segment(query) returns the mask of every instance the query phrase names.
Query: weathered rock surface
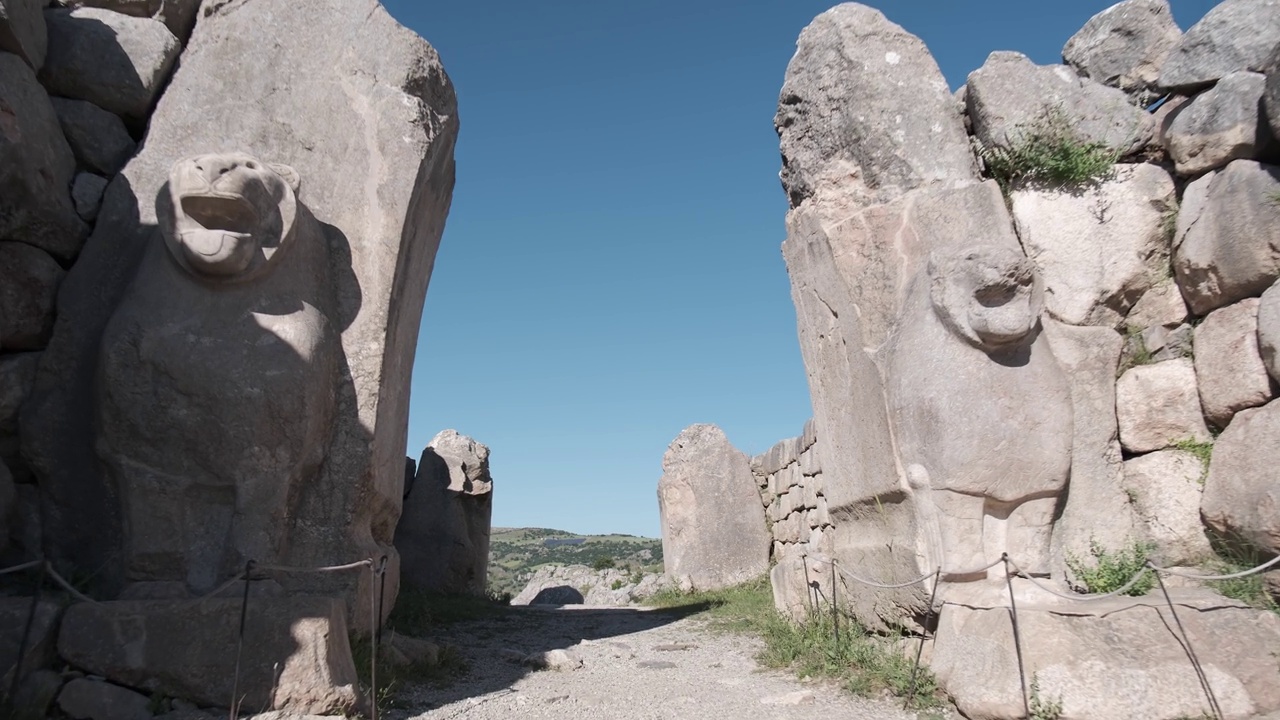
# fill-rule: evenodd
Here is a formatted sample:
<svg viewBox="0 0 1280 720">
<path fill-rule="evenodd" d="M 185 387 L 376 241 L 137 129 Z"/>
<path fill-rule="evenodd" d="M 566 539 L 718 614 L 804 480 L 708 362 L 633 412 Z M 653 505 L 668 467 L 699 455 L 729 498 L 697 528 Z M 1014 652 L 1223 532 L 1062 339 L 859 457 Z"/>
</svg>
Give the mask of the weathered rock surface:
<svg viewBox="0 0 1280 720">
<path fill-rule="evenodd" d="M 1271 132 L 1273 138 L 1280 142 L 1280 43 L 1277 44 L 1263 70 L 1266 77 L 1264 89 L 1262 108 L 1265 121 Z"/>
<path fill-rule="evenodd" d="M 492 479 L 489 472 L 489 448 L 453 430 L 445 430 L 435 436 L 423 451 L 411 492 L 405 498 L 403 512 L 396 530 L 395 545 L 401 556 L 401 571 L 405 582 L 419 589 L 437 593 L 482 595 L 486 588 L 492 506 Z"/>
<path fill-rule="evenodd" d="M 38 248 L 15 242 L 0 242 L 0 348 L 7 350 L 38 350 L 47 343 L 53 328 L 57 291 L 65 273 L 53 258 Z"/>
<path fill-rule="evenodd" d="M 1258 151 L 1260 107 L 1266 79 L 1262 74 L 1251 72 L 1235 72 L 1224 77 L 1212 88 L 1196 96 L 1172 116 L 1161 136 L 1179 175 L 1194 176 L 1223 166 L 1233 160 L 1254 158 Z"/>
<path fill-rule="evenodd" d="M 15 510 L 17 498 L 16 484 L 4 458 L 0 456 L 0 552 L 8 547 L 11 529 L 11 519 Z"/>
<path fill-rule="evenodd" d="M 1134 305 L 1125 320 L 1126 327 L 1138 330 L 1150 328 L 1161 328 L 1165 330 L 1172 330 L 1183 324 L 1187 317 L 1187 306 L 1177 285 L 1171 278 L 1166 278 L 1152 286 Z"/>
<path fill-rule="evenodd" d="M 1261 71 L 1273 49 L 1280 40 L 1280 0 L 1225 0 L 1213 8 L 1197 23 L 1186 32 L 1161 69 L 1159 85 L 1165 89 L 1190 90 L 1206 86 L 1235 71 Z"/>
<path fill-rule="evenodd" d="M 11 681 L 29 616 L 31 620 L 30 631 L 22 658 L 22 673 L 24 677 L 33 672 L 52 664 L 55 658 L 55 643 L 59 628 L 59 620 L 62 610 L 58 603 L 50 600 L 42 600 L 36 605 L 35 614 L 31 615 L 32 603 L 30 597 L 0 597 L 0 677 L 6 684 Z"/>
<path fill-rule="evenodd" d="M 67 683 L 58 695 L 57 703 L 62 712 L 75 720 L 149 720 L 152 716 L 148 697 L 128 689 L 106 682 L 78 677 Z"/>
<path fill-rule="evenodd" d="M 1248 297 L 1257 297 L 1280 276 L 1280 204 L 1267 199 L 1280 192 L 1280 167 L 1237 159 L 1222 170 L 1197 180 L 1187 187 L 1178 220 L 1178 233 L 1175 239 L 1174 268 L 1177 281 L 1192 311 L 1203 316 L 1214 309 Z"/>
<path fill-rule="evenodd" d="M 1116 369 L 1122 346 L 1120 334 L 1109 328 L 1071 326 L 1047 319 L 1044 323 L 1044 332 L 1054 356 L 1065 373 L 1070 389 L 1073 423 L 1069 490 L 1053 529 L 1052 550 L 1052 574 L 1056 577 L 1065 571 L 1067 554 L 1086 557 L 1094 540 L 1108 547 L 1123 547 L 1135 534 L 1136 520 L 1121 487 L 1122 461 L 1116 417 Z M 1107 508 L 1105 519 L 1099 515 L 1098 508 Z"/>
<path fill-rule="evenodd" d="M 1273 285 L 1261 296 L 1257 314 L 1258 330 L 1257 337 L 1260 354 L 1266 369 L 1273 380 L 1280 384 L 1280 281 Z"/>
<path fill-rule="evenodd" d="M 1190 359 L 1174 359 L 1129 369 L 1118 379 L 1116 387 L 1116 409 L 1120 440 L 1124 449 L 1132 453 L 1144 453 L 1172 446 L 1176 442 L 1187 439 L 1202 442 L 1211 441 L 1211 436 L 1202 416 L 1194 366 Z"/>
<path fill-rule="evenodd" d="M 29 394 L 33 385 L 40 353 L 29 352 L 25 353 L 7 353 L 0 356 L 0 460 L 8 465 L 11 473 L 21 476 L 21 481 L 28 481 L 24 462 L 20 459 L 20 448 L 18 420 L 21 406 Z"/>
<path fill-rule="evenodd" d="M 1038 126 L 1054 123 L 1055 114 L 1058 123 L 1071 129 L 1082 142 L 1101 143 L 1122 155 L 1140 150 L 1152 139 L 1155 124 L 1149 114 L 1132 104 L 1124 92 L 1078 76 L 1067 66 L 1038 66 L 1019 52 L 997 51 L 992 53 L 981 68 L 971 73 L 968 78 L 967 106 L 975 137 L 989 148 L 1010 148 Z"/>
<path fill-rule="evenodd" d="M 12 720 L 43 720 L 49 716 L 49 712 L 63 684 L 63 679 L 60 673 L 52 670 L 41 670 L 25 677 L 13 700 Z"/>
<path fill-rule="evenodd" d="M 611 568 L 598 571 L 583 565 L 545 565 L 538 568 L 529 579 L 525 587 L 511 601 L 511 605 L 550 604 L 581 604 L 595 606 L 617 607 L 629 605 L 673 585 L 665 574 L 646 574 L 636 583 L 630 572 L 617 568 Z"/>
<path fill-rule="evenodd" d="M 893 198 L 908 189 L 935 182 L 976 178 L 976 174 L 962 121 L 943 76 L 923 43 L 874 9 L 855 3 L 843 3 L 819 15 L 800 33 L 795 54 L 788 65 L 775 120 L 783 158 L 781 182 L 793 208 L 817 194 L 844 195 L 847 209 L 859 204 Z M 852 107 L 875 107 L 875 113 L 849 112 Z"/>
<path fill-rule="evenodd" d="M 149 18 L 155 15 L 161 4 L 162 0 L 60 0 L 59 5 L 72 8 L 84 7 L 105 9 L 139 18 Z"/>
<path fill-rule="evenodd" d="M 1211 312 L 1196 329 L 1194 336 L 1194 363 L 1202 408 L 1208 422 L 1218 428 L 1225 428 L 1239 410 L 1266 404 L 1273 396 L 1270 379 L 1261 357 L 1258 341 L 1258 314 L 1260 301 L 1254 297 Z"/>
<path fill-rule="evenodd" d="M 99 175 L 85 172 L 77 174 L 72 186 L 72 199 L 78 215 L 83 219 L 90 222 L 96 218 L 100 208 L 103 195 L 108 183 L 107 179 Z"/>
<path fill-rule="evenodd" d="M 1215 442 L 1213 456 L 1204 490 L 1201 511 L 1205 523 L 1228 538 L 1243 540 L 1269 553 L 1280 553 L 1280 485 L 1275 480 L 1275 469 L 1280 463 L 1280 403 L 1272 402 L 1263 407 L 1241 410 Z"/>
<path fill-rule="evenodd" d="M 1118 165 L 1112 178 L 1073 194 L 1054 189 L 1022 188 L 1011 193 L 1012 212 L 1022 246 L 1044 276 L 1046 309 L 1055 318 L 1069 324 L 1117 326 L 1135 303 L 1168 270 L 1168 246 L 1163 227 L 1165 215 L 1177 206 L 1173 181 L 1169 174 L 1154 164 Z"/>
<path fill-rule="evenodd" d="M 60 98 L 50 98 L 63 132 L 77 160 L 88 170 L 106 176 L 112 176 L 120 170 L 132 155 L 136 147 L 119 116 L 102 109 L 90 102 Z"/>
<path fill-rule="evenodd" d="M 145 145 L 108 188 L 94 233 L 60 294 L 59 324 L 22 422 L 24 450 L 40 476 L 50 553 L 61 561 L 104 570 L 95 578 L 109 588 L 124 580 L 119 551 L 123 541 L 122 521 L 95 452 L 95 387 L 102 334 L 141 264 L 169 263 L 166 246 L 153 231 L 159 224 L 156 202 L 176 160 L 198 152 L 250 150 L 264 163 L 288 165 L 302 181 L 301 205 L 311 210 L 323 235 L 309 244 L 325 254 L 334 302 L 328 320 L 338 347 L 339 376 L 320 379 L 319 362 L 268 336 L 270 349 L 307 371 L 298 377 L 269 380 L 289 385 L 291 397 L 314 391 L 334 393 L 332 423 L 310 416 L 328 446 L 307 446 L 326 461 L 298 486 L 288 524 L 274 523 L 267 511 L 244 515 L 279 540 L 288 535 L 287 551 L 273 559 L 283 564 L 315 567 L 389 555 L 386 611 L 398 587 L 398 557 L 391 543 L 401 506 L 409 377 L 426 286 L 450 200 L 457 121 L 454 93 L 432 47 L 396 22 L 374 0 L 259 0 L 249 3 L 207 5 L 178 68 L 151 118 Z M 289 592 L 355 591 L 350 607 L 369 607 L 368 573 L 282 578 Z M 246 301 L 250 285 L 279 296 L 290 322 L 315 316 L 306 296 L 264 279 L 227 292 Z M 183 439 L 210 457 L 211 469 L 225 474 L 231 457 L 248 460 L 253 443 L 223 446 L 203 432 Z M 176 366 L 210 398 L 248 380 L 268 382 L 264 374 L 228 380 L 226 370 L 201 380 L 199 366 Z M 263 432 L 306 434 L 296 414 L 265 425 Z M 231 300 L 221 306 L 246 332 L 275 333 L 232 311 Z M 219 394 L 218 412 L 232 412 L 236 404 Z M 369 622 L 361 612 L 351 619 L 360 628 Z M 261 462 L 251 476 L 271 477 Z M 146 406 L 126 404 L 136 414 Z"/>
<path fill-rule="evenodd" d="M 18 239 L 62 257 L 74 256 L 88 230 L 76 215 L 70 199 L 69 190 L 75 168 L 75 159 L 59 128 L 52 104 L 30 67 L 15 55 L 0 51 L 0 113 L 6 117 L 6 132 L 0 132 L 0 239 Z"/>
<path fill-rule="evenodd" d="M 1210 557 L 1213 553 L 1205 533 L 1200 514 L 1202 486 L 1207 468 L 1193 453 L 1169 448 L 1124 461 L 1123 488 L 1131 494 L 1132 504 L 1143 525 L 1145 537 L 1156 544 L 1156 560 L 1163 566 L 1191 565 Z M 1124 544 L 1108 544 L 1100 539 L 1100 543 L 1107 547 L 1124 547 Z"/>
<path fill-rule="evenodd" d="M 888 405 L 899 455 L 917 506 L 918 537 L 929 566 L 957 572 L 982 566 L 1006 551 L 1031 572 L 1049 572 L 1051 531 L 1057 503 L 1070 474 L 1073 438 L 1072 401 L 1069 384 L 1039 326 L 1045 291 L 1032 263 L 1015 247 L 981 244 L 955 251 L 936 251 L 918 278 L 883 361 Z"/>
<path fill-rule="evenodd" d="M 1167 0 L 1125 0 L 1095 15 L 1074 35 L 1068 40 L 1062 51 L 1064 62 L 1082 76 L 1130 92 L 1154 91 L 1162 64 L 1183 36 L 1174 19 Z"/>
<path fill-rule="evenodd" d="M 1037 680 L 1041 700 L 1062 703 L 1061 718 L 1099 720 L 1172 720 L 1200 715 L 1209 702 L 1163 598 L 1116 598 L 1094 603 L 1031 604 L 1047 596 L 1040 593 L 1018 600 L 1018 618 L 1026 676 Z M 1280 690 L 1275 683 L 1275 665 L 1266 660 L 1280 641 L 1280 617 L 1201 590 L 1174 590 L 1178 617 L 1188 633 L 1201 667 L 1226 718 L 1243 718 L 1280 708 Z M 1025 718 L 1018 666 L 1008 606 L 946 604 L 942 608 L 931 664 L 940 683 L 966 717 Z"/>
<path fill-rule="evenodd" d="M 44 12 L 49 34 L 49 45 L 46 61 L 40 73 L 40 80 L 52 94 L 88 101 L 118 115 L 136 120 L 144 119 L 165 82 L 181 48 L 177 40 L 162 23 L 97 8 L 55 9 Z"/>
<path fill-rule="evenodd" d="M 732 445 L 722 431 L 714 425 L 700 424 L 688 427 L 672 442 L 663 458 L 663 475 L 658 485 L 665 570 L 673 582 L 685 589 L 710 590 L 732 586 L 762 575 L 768 569 L 770 537 L 747 456 Z"/>
<path fill-rule="evenodd" d="M 47 0 L 0 0 L 0 51 L 17 54 L 35 71 L 39 72 L 44 62 L 47 46 L 47 35 L 43 12 Z"/>
<path fill-rule="evenodd" d="M 203 705 L 221 706 L 231 696 L 241 607 L 238 597 L 196 603 L 163 601 L 123 601 L 77 604 L 67 609 L 58 638 L 58 654 L 74 666 L 122 685 L 190 700 Z M 238 687 L 247 710 L 283 709 L 299 714 L 341 714 L 360 705 L 342 601 L 323 597 L 297 596 L 286 598 L 252 598 L 246 618 L 245 636 L 253 641 L 244 643 Z"/>
</svg>

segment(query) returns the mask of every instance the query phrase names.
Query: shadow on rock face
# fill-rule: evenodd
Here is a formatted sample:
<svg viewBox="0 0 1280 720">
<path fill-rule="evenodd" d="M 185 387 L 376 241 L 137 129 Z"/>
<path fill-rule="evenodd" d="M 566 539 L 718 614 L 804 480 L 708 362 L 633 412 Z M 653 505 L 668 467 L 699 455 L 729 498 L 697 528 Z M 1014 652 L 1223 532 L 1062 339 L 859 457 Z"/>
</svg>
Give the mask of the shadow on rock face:
<svg viewBox="0 0 1280 720">
<path fill-rule="evenodd" d="M 547 587 L 540 591 L 529 604 L 532 605 L 576 605 L 585 603 L 584 595 L 578 590 L 570 586 Z"/>
</svg>

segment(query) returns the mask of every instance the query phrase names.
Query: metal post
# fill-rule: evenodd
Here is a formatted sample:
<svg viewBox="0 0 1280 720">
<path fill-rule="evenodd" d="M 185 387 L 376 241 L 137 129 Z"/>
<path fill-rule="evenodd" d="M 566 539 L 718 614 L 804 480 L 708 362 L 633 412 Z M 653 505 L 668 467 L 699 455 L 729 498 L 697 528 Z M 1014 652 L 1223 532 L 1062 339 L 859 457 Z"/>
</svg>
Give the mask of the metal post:
<svg viewBox="0 0 1280 720">
<path fill-rule="evenodd" d="M 831 589 L 831 603 L 835 645 L 839 648 L 839 629 L 838 616 L 836 564 L 834 558 L 831 560 L 831 576 L 832 580 Z"/>
<path fill-rule="evenodd" d="M 1208 700 L 1216 720 L 1223 720 L 1224 716 L 1212 688 L 1193 648 L 1189 636 L 1181 623 L 1161 575 L 1148 561 L 1147 566 L 1155 575 L 1183 641 L 1187 653 Z"/>
<path fill-rule="evenodd" d="M 372 649 L 370 663 L 370 694 L 371 720 L 378 720 L 377 665 L 378 646 L 377 645 L 380 621 L 379 610 L 380 599 L 374 589 L 375 582 L 379 573 L 378 569 L 370 559 L 369 565 L 371 576 L 370 581 L 371 639 Z"/>
<path fill-rule="evenodd" d="M 251 559 L 246 562 L 243 576 L 244 588 L 242 596 L 242 603 L 239 626 L 239 630 L 233 679 L 233 689 L 229 714 L 230 720 L 237 720 L 239 707 L 238 686 L 246 625 L 247 609 L 250 587 L 250 575 L 255 561 Z"/>
<path fill-rule="evenodd" d="M 925 625 L 922 632 L 914 663 L 910 681 L 909 690 L 905 699 L 903 709 L 908 709 L 915 696 L 923 649 L 928 631 L 929 620 L 933 617 L 936 598 L 941 581 L 941 565 L 934 574 L 934 583 L 925 619 Z"/>
<path fill-rule="evenodd" d="M 1031 715 L 1029 700 L 1017 614 L 1015 597 L 1009 565 L 1008 553 L 1001 553 L 1010 600 L 1011 619 L 1021 687 L 1026 717 L 1030 719 Z"/>
<path fill-rule="evenodd" d="M 46 576 L 46 563 L 41 562 L 38 567 L 37 584 L 29 608 L 28 614 L 20 641 L 10 689 L 3 707 L 6 712 L 5 717 L 13 710 L 20 681 L 23 675 L 23 659 L 30 640 L 31 633 L 41 597 Z"/>
</svg>

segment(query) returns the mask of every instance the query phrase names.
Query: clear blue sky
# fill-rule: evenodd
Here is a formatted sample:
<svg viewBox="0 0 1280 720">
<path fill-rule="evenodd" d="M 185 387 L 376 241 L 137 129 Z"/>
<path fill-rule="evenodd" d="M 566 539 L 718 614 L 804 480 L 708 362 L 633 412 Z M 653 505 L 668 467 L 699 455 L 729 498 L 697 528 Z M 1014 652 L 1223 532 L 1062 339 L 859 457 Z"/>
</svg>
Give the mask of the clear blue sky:
<svg viewBox="0 0 1280 720">
<path fill-rule="evenodd" d="M 686 425 L 716 422 L 739 448 L 753 455 L 800 431 L 811 412 L 781 248 L 786 201 L 778 181 L 779 153 L 772 121 L 783 76 L 801 28 L 832 4 L 823 0 L 471 0 L 449 3 L 384 0 L 391 14 L 435 45 L 456 88 L 461 123 L 455 195 L 426 301 L 413 381 L 407 452 L 416 459 L 433 434 L 448 426 L 491 446 L 495 525 L 552 527 L 578 532 L 659 535 L 656 487 L 666 446 Z M 1018 50 L 1040 63 L 1059 62 L 1061 46 L 1106 0 L 1065 0 L 1061 2 L 899 0 L 869 3 L 927 43 L 953 89 L 994 50 Z M 1206 0 L 1171 0 L 1176 20 L 1186 30 L 1215 3 Z"/>
</svg>

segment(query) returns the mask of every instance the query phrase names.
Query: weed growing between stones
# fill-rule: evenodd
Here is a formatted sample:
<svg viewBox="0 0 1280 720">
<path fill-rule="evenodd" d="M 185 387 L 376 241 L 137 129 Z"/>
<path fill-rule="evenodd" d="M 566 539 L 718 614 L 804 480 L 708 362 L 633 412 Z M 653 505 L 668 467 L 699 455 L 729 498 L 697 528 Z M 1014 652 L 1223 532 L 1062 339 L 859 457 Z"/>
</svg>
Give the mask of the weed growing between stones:
<svg viewBox="0 0 1280 720">
<path fill-rule="evenodd" d="M 1117 379 L 1128 370 L 1138 366 L 1150 364 L 1153 360 L 1153 354 L 1147 347 L 1142 335 L 1142 328 L 1130 326 L 1126 328 L 1126 337 L 1124 347 L 1120 361 L 1117 367 L 1116 375 Z"/>
<path fill-rule="evenodd" d="M 424 661 L 403 665 L 393 664 L 380 656 L 377 665 L 378 686 L 376 696 L 370 699 L 377 704 L 379 717 L 391 709 L 406 708 L 401 699 L 402 694 L 410 684 L 441 688 L 448 687 L 470 670 L 468 666 L 455 647 L 441 646 L 436 664 Z M 352 654 L 361 691 L 367 698 L 371 687 L 370 668 L 372 645 L 370 638 L 351 638 Z"/>
<path fill-rule="evenodd" d="M 842 616 L 838 641 L 829 612 L 816 613 L 801 623 L 794 623 L 776 612 L 767 576 L 726 590 L 683 594 L 676 591 L 665 591 L 646 601 L 655 607 L 698 611 L 708 618 L 715 629 L 759 636 L 766 644 L 757 659 L 765 666 L 790 669 L 800 676 L 832 680 L 851 693 L 867 696 L 887 693 L 902 697 L 909 692 L 913 662 L 900 649 L 897 637 L 876 636 L 861 627 L 851 618 Z M 919 674 L 913 703 L 918 709 L 939 706 L 941 696 L 935 678 L 923 667 Z"/>
<path fill-rule="evenodd" d="M 1107 593 L 1120 589 L 1141 571 L 1142 577 L 1124 594 L 1137 597 L 1146 594 L 1155 587 L 1157 581 L 1153 573 L 1145 564 L 1150 553 L 1155 549 L 1153 543 L 1135 542 L 1119 551 L 1109 551 L 1092 539 L 1089 552 L 1093 559 L 1093 564 L 1073 553 L 1067 552 L 1066 564 L 1087 593 Z"/>
<path fill-rule="evenodd" d="M 989 175 L 998 182 L 1006 193 L 1014 183 L 1055 187 L 1078 186 L 1101 180 L 1109 174 L 1118 158 L 1116 153 L 1102 143 L 1084 141 L 1074 129 L 1071 119 L 1061 106 L 1046 107 L 1043 115 L 1036 122 L 1018 127 L 1018 135 L 1009 148 L 979 145 L 977 149 Z"/>
<path fill-rule="evenodd" d="M 1172 448 L 1193 454 L 1200 462 L 1202 469 L 1198 480 L 1199 484 L 1203 486 L 1208 474 L 1212 453 L 1213 441 L 1198 441 L 1192 438 L 1186 438 L 1173 443 Z"/>
<path fill-rule="evenodd" d="M 1059 720 L 1063 709 L 1061 699 L 1049 699 L 1042 697 L 1037 676 L 1033 675 L 1030 685 L 1029 705 L 1030 709 L 1030 720 Z"/>
<path fill-rule="evenodd" d="M 1266 573 L 1259 573 L 1249 576 L 1229 580 L 1209 582 L 1209 585 L 1222 595 L 1245 603 L 1253 607 L 1280 614 L 1280 602 L 1269 593 L 1266 582 Z M 1242 543 L 1229 541 L 1212 534 L 1210 538 L 1216 558 L 1207 565 L 1212 574 L 1224 575 L 1236 573 L 1256 566 L 1268 559 Z"/>
</svg>

